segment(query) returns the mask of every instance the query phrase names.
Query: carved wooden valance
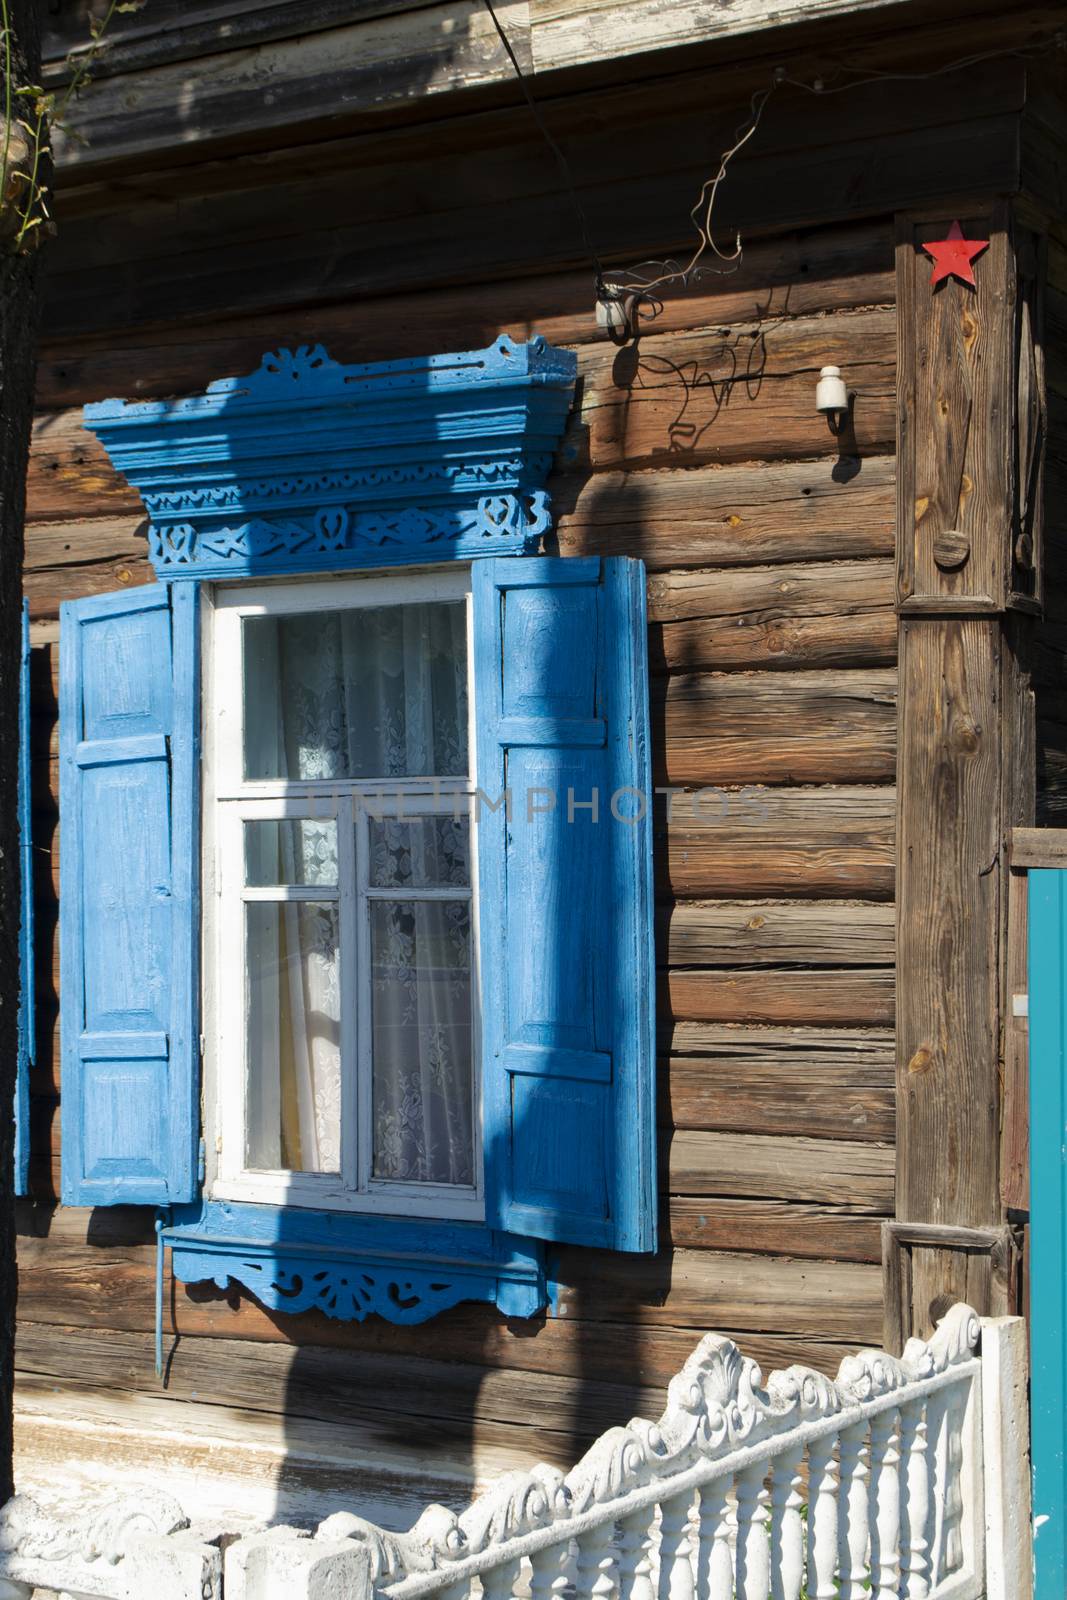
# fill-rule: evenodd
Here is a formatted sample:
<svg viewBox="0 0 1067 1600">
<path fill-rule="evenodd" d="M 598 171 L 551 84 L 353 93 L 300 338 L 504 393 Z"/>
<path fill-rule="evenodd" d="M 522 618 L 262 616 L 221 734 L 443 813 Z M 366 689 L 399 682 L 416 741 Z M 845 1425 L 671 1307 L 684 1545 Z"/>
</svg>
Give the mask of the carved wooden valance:
<svg viewBox="0 0 1067 1600">
<path fill-rule="evenodd" d="M 541 336 L 521 345 L 504 336 L 483 350 L 364 365 L 342 365 L 319 345 L 267 354 L 254 374 L 212 382 L 204 394 L 171 401 L 106 401 L 85 407 L 86 425 L 101 439 L 113 463 L 140 492 L 149 517 L 150 558 L 160 580 L 227 578 L 437 561 L 533 550 L 552 522 L 544 484 L 572 402 L 577 363 L 573 352 L 551 347 Z"/>
</svg>

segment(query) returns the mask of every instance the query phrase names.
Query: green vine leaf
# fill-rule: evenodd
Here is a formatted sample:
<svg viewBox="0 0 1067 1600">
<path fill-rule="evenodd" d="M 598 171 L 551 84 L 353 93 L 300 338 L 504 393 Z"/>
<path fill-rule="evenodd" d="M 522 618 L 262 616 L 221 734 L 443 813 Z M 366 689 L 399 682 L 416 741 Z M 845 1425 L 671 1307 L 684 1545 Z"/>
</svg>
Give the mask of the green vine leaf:
<svg viewBox="0 0 1067 1600">
<path fill-rule="evenodd" d="M 90 68 L 98 52 L 106 48 L 105 34 L 115 14 L 139 12 L 148 0 L 110 0 L 102 14 L 89 16 L 89 46 L 69 52 L 65 61 L 70 75 L 65 88 L 57 95 L 38 83 L 15 83 L 15 34 L 11 24 L 9 0 L 0 0 L 0 49 L 3 55 L 3 97 L 0 170 L 0 248 L 17 251 L 35 248 L 40 238 L 56 232 L 48 207 L 47 179 L 49 131 L 61 130 L 71 144 L 86 145 L 87 139 L 64 122 L 69 103 L 92 81 Z"/>
</svg>

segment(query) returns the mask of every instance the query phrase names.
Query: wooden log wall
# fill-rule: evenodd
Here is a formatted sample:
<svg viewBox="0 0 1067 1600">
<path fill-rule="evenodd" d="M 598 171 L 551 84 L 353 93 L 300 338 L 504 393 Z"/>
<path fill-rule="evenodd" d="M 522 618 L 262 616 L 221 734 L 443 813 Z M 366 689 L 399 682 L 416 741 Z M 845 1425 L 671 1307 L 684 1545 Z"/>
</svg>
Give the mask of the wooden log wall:
<svg viewBox="0 0 1067 1600">
<path fill-rule="evenodd" d="M 326 1435 L 390 1460 L 401 1499 L 460 1491 L 473 1475 L 540 1456 L 565 1463 L 597 1431 L 651 1405 L 703 1330 L 726 1330 L 767 1367 L 800 1361 L 829 1371 L 848 1347 L 881 1339 L 880 1221 L 893 1207 L 893 865 L 896 655 L 893 576 L 895 332 L 891 219 L 767 239 L 749 247 L 741 273 L 669 307 L 635 348 L 620 351 L 596 337 L 588 279 L 567 273 L 479 288 L 243 318 L 45 346 L 40 367 L 40 413 L 31 470 L 26 582 L 32 612 L 39 1051 L 34 1083 L 34 1196 L 22 1215 L 19 1366 L 33 1456 L 61 1385 L 66 1412 L 144 1426 L 236 1427 L 309 1427 L 313 1455 Z M 255 365 L 264 346 L 316 336 L 343 360 L 478 345 L 505 329 L 522 338 L 532 326 L 579 349 L 582 396 L 552 484 L 562 553 L 632 553 L 647 562 L 657 785 L 685 791 L 659 800 L 657 828 L 662 1251 L 653 1259 L 561 1251 L 557 1313 L 532 1324 L 505 1322 L 490 1308 L 460 1308 L 416 1329 L 268 1315 L 247 1294 L 174 1286 L 167 1298 L 168 1384 L 154 1378 L 152 1220 L 139 1212 L 53 1211 L 59 1144 L 56 1026 L 56 684 L 58 602 L 149 581 L 139 504 L 80 424 L 78 405 L 106 394 L 175 393 Z M 836 441 L 812 406 L 816 370 L 843 350 L 858 394 L 854 436 Z M 404 1444 L 414 1415 L 419 1418 L 419 1462 Z"/>
</svg>

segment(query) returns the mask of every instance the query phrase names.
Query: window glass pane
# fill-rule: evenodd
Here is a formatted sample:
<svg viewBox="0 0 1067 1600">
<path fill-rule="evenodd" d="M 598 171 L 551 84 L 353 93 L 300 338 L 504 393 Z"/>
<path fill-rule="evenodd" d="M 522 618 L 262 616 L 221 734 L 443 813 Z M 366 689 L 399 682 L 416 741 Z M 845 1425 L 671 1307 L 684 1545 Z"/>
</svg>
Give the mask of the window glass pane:
<svg viewBox="0 0 1067 1600">
<path fill-rule="evenodd" d="M 465 887 L 469 885 L 469 822 L 466 816 L 458 818 L 450 816 L 423 816 L 408 820 L 370 820 L 370 885 L 377 888 Z"/>
<path fill-rule="evenodd" d="M 341 1075 L 338 912 L 336 904 L 315 902 L 283 903 L 246 903 L 247 975 L 247 1166 L 251 1169 L 338 1173 L 340 1169 Z"/>
<path fill-rule="evenodd" d="M 244 822 L 244 837 L 246 884 L 251 887 L 279 885 L 307 885 L 319 887 L 337 887 L 337 829 L 335 820 L 299 819 L 265 819 Z"/>
<path fill-rule="evenodd" d="M 464 776 L 468 771 L 466 609 L 462 602 L 429 602 L 272 617 L 250 617 L 243 620 L 245 723 L 245 778 L 310 780 Z"/>
<path fill-rule="evenodd" d="M 373 1176 L 394 1181 L 472 1186 L 474 1178 L 472 1103 L 471 936 L 469 903 L 441 900 L 416 902 L 375 901 L 370 903 L 372 978 L 373 1102 Z"/>
</svg>

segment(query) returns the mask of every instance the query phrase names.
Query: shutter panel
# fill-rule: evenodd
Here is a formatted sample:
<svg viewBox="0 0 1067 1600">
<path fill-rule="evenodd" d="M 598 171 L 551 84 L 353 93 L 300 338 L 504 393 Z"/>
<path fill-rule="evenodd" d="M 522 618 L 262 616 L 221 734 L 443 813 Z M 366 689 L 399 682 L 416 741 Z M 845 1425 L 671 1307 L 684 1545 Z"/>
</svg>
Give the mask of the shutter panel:
<svg viewBox="0 0 1067 1600">
<path fill-rule="evenodd" d="M 491 1225 L 517 1234 L 631 1251 L 655 1249 L 656 1222 L 651 803 L 644 567 L 638 560 L 540 558 L 480 559 L 473 570 L 479 786 L 491 804 L 509 789 L 511 814 L 479 801 L 479 904 L 482 995 L 487 1214 Z M 582 808 L 596 793 L 598 812 Z"/>
<path fill-rule="evenodd" d="M 28 1193 L 30 1141 L 30 1101 L 29 1076 L 35 1057 L 32 834 L 31 825 L 29 669 L 30 656 L 28 603 L 23 600 L 22 643 L 19 686 L 19 740 L 17 790 L 20 836 L 20 895 L 18 1040 L 15 1100 L 14 1177 L 15 1193 L 21 1195 Z"/>
<path fill-rule="evenodd" d="M 61 980 L 63 1201 L 75 1205 L 162 1204 L 192 1199 L 196 1193 L 199 1102 L 197 958 L 198 934 L 198 663 L 196 586 L 154 587 L 76 601 L 61 607 L 60 747 L 61 751 Z"/>
</svg>

